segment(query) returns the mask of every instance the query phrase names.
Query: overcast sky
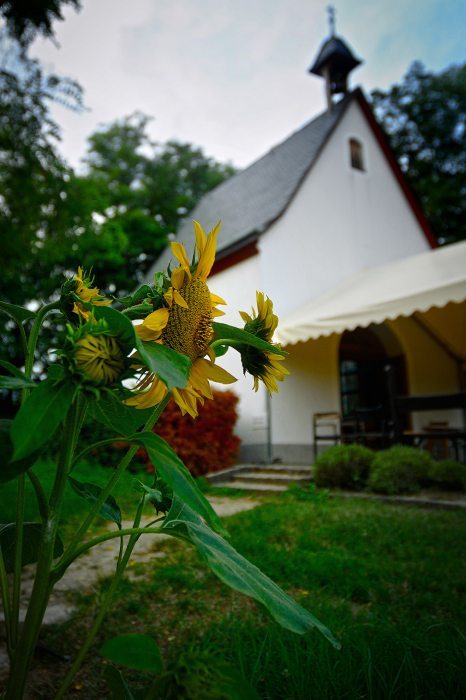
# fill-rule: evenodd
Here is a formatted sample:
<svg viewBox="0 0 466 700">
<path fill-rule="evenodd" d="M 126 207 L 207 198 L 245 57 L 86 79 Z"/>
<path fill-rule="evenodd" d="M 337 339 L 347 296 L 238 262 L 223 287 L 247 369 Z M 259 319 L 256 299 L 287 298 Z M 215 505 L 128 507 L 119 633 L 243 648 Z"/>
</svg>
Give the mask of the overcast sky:
<svg viewBox="0 0 466 700">
<path fill-rule="evenodd" d="M 328 31 L 326 0 L 130 0 L 84 0 L 81 12 L 65 11 L 65 21 L 55 25 L 59 49 L 50 41 L 38 40 L 31 51 L 48 68 L 77 79 L 83 87 L 88 112 L 78 115 L 56 105 L 52 112 L 63 130 L 62 153 L 75 167 L 85 153 L 86 139 L 99 125 L 130 114 L 137 110 L 155 118 L 149 127 L 152 138 L 160 142 L 175 139 L 201 146 L 206 154 L 243 168 L 325 108 L 322 80 L 306 73 Z M 465 60 L 466 1 L 460 0 L 341 0 L 336 5 L 336 31 L 365 63 L 352 74 L 352 85 L 361 85 L 367 92 L 376 87 L 386 88 L 400 79 L 414 59 L 421 59 L 430 69 L 437 70 Z"/>
</svg>

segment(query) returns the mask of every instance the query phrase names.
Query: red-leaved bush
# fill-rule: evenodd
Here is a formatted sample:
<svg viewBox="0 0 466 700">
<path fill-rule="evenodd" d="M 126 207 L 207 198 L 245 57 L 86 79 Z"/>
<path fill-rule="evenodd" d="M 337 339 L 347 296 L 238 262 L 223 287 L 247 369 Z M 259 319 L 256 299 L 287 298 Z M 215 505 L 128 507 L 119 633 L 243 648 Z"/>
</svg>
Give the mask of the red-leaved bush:
<svg viewBox="0 0 466 700">
<path fill-rule="evenodd" d="M 204 406 L 199 406 L 199 415 L 195 420 L 188 415 L 182 416 L 180 409 L 173 401 L 168 405 L 153 431 L 158 434 L 168 442 L 193 475 L 198 476 L 227 468 L 233 464 L 237 457 L 240 443 L 240 439 L 233 432 L 237 417 L 236 407 L 239 399 L 232 391 L 213 391 L 214 400 L 206 400 Z M 145 451 L 141 449 L 137 456 L 145 462 L 149 471 L 153 471 L 153 467 Z"/>
</svg>

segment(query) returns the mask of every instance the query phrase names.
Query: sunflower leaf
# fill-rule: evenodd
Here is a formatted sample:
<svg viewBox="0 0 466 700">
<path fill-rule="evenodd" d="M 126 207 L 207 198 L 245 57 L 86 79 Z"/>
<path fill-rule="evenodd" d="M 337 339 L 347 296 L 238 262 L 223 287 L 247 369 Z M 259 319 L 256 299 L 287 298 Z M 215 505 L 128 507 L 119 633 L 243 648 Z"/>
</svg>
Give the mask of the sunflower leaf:
<svg viewBox="0 0 466 700">
<path fill-rule="evenodd" d="M 168 485 L 176 496 L 202 517 L 216 532 L 227 533 L 220 519 L 209 502 L 199 489 L 190 472 L 167 442 L 158 435 L 150 432 L 142 432 L 129 437 L 130 441 L 142 444 L 146 450 L 150 459 L 158 474 Z"/>
<path fill-rule="evenodd" d="M 112 700 L 135 700 L 135 697 L 128 686 L 123 676 L 119 670 L 112 666 L 107 666 L 104 671 L 104 677 L 107 683 L 107 685 L 112 694 Z"/>
<path fill-rule="evenodd" d="M 263 604 L 274 619 L 283 627 L 299 634 L 303 634 L 315 627 L 337 648 L 341 646 L 329 630 L 309 612 L 298 604 L 255 566 L 247 560 L 220 536 L 211 530 L 188 505 L 174 499 L 173 505 L 162 527 L 162 531 L 190 542 L 195 546 L 211 570 L 227 585 Z"/>
<path fill-rule="evenodd" d="M 14 447 L 13 462 L 26 457 L 34 452 L 46 442 L 53 434 L 67 413 L 72 403 L 75 393 L 75 388 L 71 383 L 65 382 L 57 383 L 49 379 L 38 384 L 27 399 L 21 406 L 13 421 L 11 429 L 11 436 Z"/>
<path fill-rule="evenodd" d="M 80 482 L 68 475 L 68 481 L 76 494 L 93 505 L 98 499 L 103 489 L 97 485 L 87 482 Z M 103 519 L 115 522 L 121 529 L 121 510 L 113 496 L 109 495 L 99 510 L 99 514 Z"/>
<path fill-rule="evenodd" d="M 22 558 L 21 565 L 25 566 L 37 561 L 41 541 L 42 529 L 42 525 L 39 523 L 25 522 L 22 528 L 23 537 Z M 13 572 L 15 564 L 16 535 L 17 527 L 15 523 L 0 524 L 0 544 L 7 573 Z M 60 557 L 64 550 L 62 541 L 58 535 L 55 541 L 53 557 L 55 558 Z"/>
<path fill-rule="evenodd" d="M 87 304 L 86 307 L 92 310 L 96 319 L 99 320 L 104 319 L 107 323 L 110 330 L 119 340 L 128 352 L 135 348 L 136 344 L 136 334 L 133 325 L 128 317 L 119 311 L 108 306 L 99 306 Z"/>
<path fill-rule="evenodd" d="M 140 410 L 126 405 L 110 391 L 100 395 L 99 399 L 89 402 L 88 415 L 91 420 L 95 420 L 125 437 L 133 434 L 143 425 L 152 413 L 154 409 Z"/>
<path fill-rule="evenodd" d="M 13 480 L 33 466 L 39 457 L 39 453 L 34 453 L 19 461 L 10 462 L 13 450 L 10 433 L 12 421 L 7 419 L 2 419 L 0 422 L 0 450 L 2 457 L 2 462 L 0 466 L 0 484 Z"/>
<path fill-rule="evenodd" d="M 166 385 L 169 390 L 176 388 L 182 388 L 186 387 L 189 377 L 191 365 L 191 360 L 186 356 L 162 344 L 148 342 L 144 342 L 137 338 L 136 345 L 139 356 L 146 366 L 159 377 Z"/>
<path fill-rule="evenodd" d="M 0 301 L 0 311 L 3 311 L 16 321 L 20 326 L 23 321 L 29 320 L 35 317 L 36 315 L 35 313 L 18 305 L 12 304 L 6 302 Z"/>
<path fill-rule="evenodd" d="M 235 347 L 239 343 L 245 345 L 249 345 L 264 351 L 280 355 L 287 355 L 288 353 L 276 345 L 267 342 L 247 331 L 223 323 L 213 322 L 213 327 L 215 335 L 214 340 L 216 344 Z"/>
</svg>

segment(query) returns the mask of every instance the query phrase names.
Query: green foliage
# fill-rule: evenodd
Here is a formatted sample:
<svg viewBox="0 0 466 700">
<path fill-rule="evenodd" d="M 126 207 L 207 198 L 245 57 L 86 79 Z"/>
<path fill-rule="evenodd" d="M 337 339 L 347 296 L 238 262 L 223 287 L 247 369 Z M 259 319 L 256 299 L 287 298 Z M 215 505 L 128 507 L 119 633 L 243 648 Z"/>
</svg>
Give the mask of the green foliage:
<svg viewBox="0 0 466 700">
<path fill-rule="evenodd" d="M 136 634 L 128 634 L 115 637 L 106 641 L 100 649 L 100 654 L 114 663 L 130 668 L 149 673 L 159 673 L 162 669 L 162 661 L 159 649 L 154 639 L 148 635 Z"/>
<path fill-rule="evenodd" d="M 198 515 L 186 505 L 174 498 L 173 505 L 163 525 L 163 530 L 168 534 L 190 541 L 197 549 L 209 567 L 225 584 L 263 604 L 270 614 L 281 626 L 298 634 L 304 634 L 315 627 L 336 648 L 341 647 L 330 631 L 319 620 L 289 597 L 270 579 L 241 555 L 226 541 L 207 527 Z"/>
<path fill-rule="evenodd" d="M 159 476 L 166 482 L 176 496 L 184 503 L 202 516 L 209 525 L 217 532 L 226 534 L 224 526 L 210 504 L 199 489 L 195 481 L 186 467 L 173 450 L 160 436 L 153 433 L 141 432 L 129 438 L 144 447 Z"/>
<path fill-rule="evenodd" d="M 251 346 L 264 351 L 280 355 L 287 355 L 288 353 L 276 345 L 271 344 L 252 334 L 242 329 L 238 328 L 222 323 L 214 322 L 213 326 L 215 334 L 215 342 L 219 343 L 219 347 L 227 346 L 238 347 L 242 345 Z"/>
<path fill-rule="evenodd" d="M 352 489 L 359 489 L 364 488 L 369 472 L 375 456 L 371 450 L 361 445 L 352 444 L 350 445 L 336 445 L 328 448 L 316 459 L 313 469 L 313 478 L 316 486 L 321 487 Z"/>
<path fill-rule="evenodd" d="M 416 448 L 398 445 L 378 453 L 375 457 L 371 469 L 368 484 L 370 490 L 376 492 L 390 495 L 415 493 L 420 490 L 421 486 L 427 484 L 430 470 L 432 465 L 432 459 L 428 452 Z"/>
<path fill-rule="evenodd" d="M 62 12 L 65 5 L 71 5 L 78 11 L 81 6 L 81 0 L 35 0 L 31 3 L 27 0 L 0 0 L 0 13 L 6 22 L 9 33 L 20 42 L 23 47 L 28 46 L 39 33 L 49 38 L 54 36 L 52 24 L 58 20 L 63 20 Z"/>
<path fill-rule="evenodd" d="M 445 490 L 462 491 L 466 490 L 466 466 L 455 460 L 448 459 L 432 463 L 430 467 L 428 475 L 433 485 Z"/>
<path fill-rule="evenodd" d="M 236 407 L 239 399 L 232 391 L 213 391 L 213 399 L 205 402 L 199 409 L 199 413 L 196 419 L 188 415 L 182 415 L 181 411 L 174 401 L 170 402 L 157 424 L 154 431 L 167 441 L 192 474 L 196 476 L 222 470 L 231 466 L 237 459 L 240 440 L 234 433 L 237 416 Z M 153 466 L 145 453 L 139 456 L 146 461 L 147 470 L 153 470 Z"/>
<path fill-rule="evenodd" d="M 157 684 L 157 700 L 201 700 L 254 700 L 259 700 L 259 695 L 235 669 L 220 656 L 214 647 L 202 649 L 191 645 L 188 649 L 183 649 L 179 657 L 175 659 L 161 676 Z"/>
<path fill-rule="evenodd" d="M 76 494 L 87 501 L 88 503 L 93 504 L 99 499 L 103 489 L 95 484 L 87 482 L 81 482 L 68 475 L 68 482 Z M 100 517 L 115 523 L 121 528 L 121 511 L 119 506 L 113 496 L 109 495 L 100 508 L 99 513 Z"/>
<path fill-rule="evenodd" d="M 404 79 L 386 92 L 376 91 L 371 94 L 375 109 L 403 171 L 420 199 L 433 230 L 440 243 L 449 243 L 466 238 L 466 159 L 465 136 L 466 114 L 466 65 L 453 65 L 437 74 L 427 71 L 419 61 L 412 64 Z"/>
<path fill-rule="evenodd" d="M 38 523 L 25 522 L 22 527 L 23 546 L 22 550 L 21 567 L 37 562 L 41 544 L 42 525 Z M 15 551 L 17 527 L 15 523 L 0 524 L 0 545 L 6 570 L 9 573 L 14 571 L 15 565 Z M 63 544 L 59 536 L 56 538 L 53 554 L 54 558 L 59 557 L 63 552 Z"/>
<path fill-rule="evenodd" d="M 11 429 L 11 436 L 14 447 L 13 461 L 22 459 L 36 451 L 51 438 L 66 415 L 72 403 L 76 390 L 74 385 L 68 381 L 58 383 L 50 379 L 40 383 L 21 406 L 13 421 Z"/>
</svg>

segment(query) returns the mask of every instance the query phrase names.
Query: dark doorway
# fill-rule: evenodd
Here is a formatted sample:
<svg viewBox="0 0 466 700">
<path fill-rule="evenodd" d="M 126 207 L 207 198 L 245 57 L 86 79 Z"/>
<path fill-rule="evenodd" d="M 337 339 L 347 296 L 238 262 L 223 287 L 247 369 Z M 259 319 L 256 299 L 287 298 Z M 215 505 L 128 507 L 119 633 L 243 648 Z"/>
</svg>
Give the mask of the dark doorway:
<svg viewBox="0 0 466 700">
<path fill-rule="evenodd" d="M 388 421 L 390 414 L 387 375 L 387 369 L 392 368 L 393 375 L 397 393 L 401 394 L 406 393 L 406 380 L 405 361 L 399 343 L 392 333 L 386 327 L 380 334 L 370 328 L 359 328 L 353 331 L 347 331 L 342 335 L 339 354 L 341 404 L 343 421 L 350 422 L 365 413 L 366 427 L 369 431 L 380 429 L 380 424 Z M 387 340 L 387 333 L 391 336 L 388 350 L 380 336 Z"/>
</svg>

